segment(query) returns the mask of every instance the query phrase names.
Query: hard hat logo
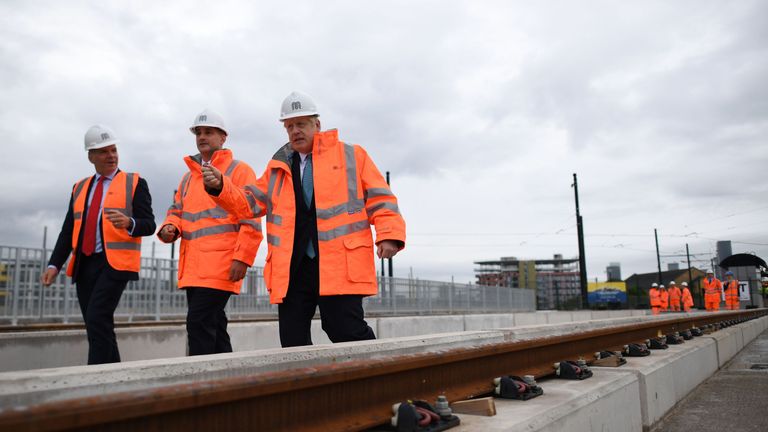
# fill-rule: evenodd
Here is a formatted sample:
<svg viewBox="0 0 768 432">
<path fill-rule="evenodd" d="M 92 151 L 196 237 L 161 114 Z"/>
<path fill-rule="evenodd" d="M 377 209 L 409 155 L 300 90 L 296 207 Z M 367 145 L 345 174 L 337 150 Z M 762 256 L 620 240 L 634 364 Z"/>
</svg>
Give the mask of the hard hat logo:
<svg viewBox="0 0 768 432">
<path fill-rule="evenodd" d="M 295 101 L 297 102 L 292 102 L 291 107 L 291 108 L 293 111 L 302 109 L 301 108 L 301 102 Z"/>
<path fill-rule="evenodd" d="M 206 122 L 207 120 L 207 115 L 200 115 L 198 118 L 198 122 Z"/>
<path fill-rule="evenodd" d="M 101 135 L 101 139 L 103 140 L 107 140 L 110 139 L 110 135 L 107 133 L 102 133 Z"/>
</svg>

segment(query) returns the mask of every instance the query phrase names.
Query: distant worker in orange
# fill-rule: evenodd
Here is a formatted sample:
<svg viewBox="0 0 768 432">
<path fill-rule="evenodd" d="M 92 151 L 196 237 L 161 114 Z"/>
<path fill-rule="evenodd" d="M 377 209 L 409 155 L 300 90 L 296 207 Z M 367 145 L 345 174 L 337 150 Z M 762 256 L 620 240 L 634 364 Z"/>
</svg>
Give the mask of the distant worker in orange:
<svg viewBox="0 0 768 432">
<path fill-rule="evenodd" d="M 205 110 L 196 116 L 189 130 L 195 135 L 196 148 L 199 153 L 183 158 L 189 171 L 183 176 L 173 202 L 157 235 L 164 243 L 171 243 L 181 237 L 178 276 L 178 287 L 185 290 L 188 303 L 186 323 L 188 336 L 188 352 L 189 356 L 233 352 L 227 329 L 228 321 L 225 311 L 229 298 L 240 293 L 242 281 L 255 258 L 262 235 L 259 219 L 245 217 L 239 218 L 229 214 L 215 203 L 205 191 L 201 171 L 204 166 L 215 166 L 235 185 L 242 186 L 255 182 L 256 176 L 249 165 L 234 159 L 231 150 L 223 148 L 229 134 L 222 117 L 213 111 Z"/>
<path fill-rule="evenodd" d="M 702 289 L 704 293 L 705 307 L 707 311 L 718 311 L 720 306 L 722 289 L 722 284 L 720 280 L 714 277 L 714 274 L 712 270 L 706 270 L 706 277 L 701 281 Z"/>
<path fill-rule="evenodd" d="M 659 287 L 660 291 L 661 307 L 661 311 L 666 313 L 669 309 L 669 293 L 663 284 L 662 283 Z"/>
<path fill-rule="evenodd" d="M 651 309 L 653 315 L 659 315 L 661 308 L 661 294 L 657 283 L 653 283 L 649 291 L 649 297 Z"/>
<path fill-rule="evenodd" d="M 670 281 L 668 290 L 670 310 L 678 313 L 681 309 L 681 290 L 677 286 L 675 281 Z"/>
<path fill-rule="evenodd" d="M 726 281 L 724 285 L 725 298 L 726 308 L 729 310 L 736 310 L 740 309 L 738 288 L 739 284 L 738 280 L 734 278 L 734 274 L 729 270 L 726 274 Z"/>
<path fill-rule="evenodd" d="M 689 312 L 693 305 L 693 299 L 690 290 L 689 290 L 687 282 L 682 282 L 682 295 L 681 293 L 682 301 L 682 307 L 685 312 Z"/>
</svg>

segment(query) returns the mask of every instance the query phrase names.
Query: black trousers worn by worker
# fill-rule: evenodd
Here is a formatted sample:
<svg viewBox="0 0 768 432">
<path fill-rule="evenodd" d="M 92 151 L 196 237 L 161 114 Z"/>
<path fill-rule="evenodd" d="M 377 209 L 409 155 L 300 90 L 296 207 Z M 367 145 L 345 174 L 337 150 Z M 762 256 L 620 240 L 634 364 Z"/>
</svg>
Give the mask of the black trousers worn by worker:
<svg viewBox="0 0 768 432">
<path fill-rule="evenodd" d="M 361 295 L 341 295 L 319 296 L 319 257 L 311 258 L 304 256 L 295 272 L 290 279 L 287 295 L 279 306 L 279 330 L 282 347 L 312 345 L 310 328 L 312 319 L 319 305 L 322 327 L 333 343 L 375 339 L 374 332 L 364 319 L 364 313 Z"/>
<path fill-rule="evenodd" d="M 105 254 L 105 252 L 95 253 L 90 256 L 80 255 L 80 265 L 76 282 L 76 289 L 79 303 L 86 328 L 89 345 L 88 356 L 88 365 L 120 362 L 120 356 L 114 330 L 114 313 L 124 290 L 127 284 L 127 280 L 118 280 L 111 277 Z"/>
<path fill-rule="evenodd" d="M 225 311 L 225 307 L 232 293 L 227 291 L 202 287 L 185 287 L 188 303 L 188 311 L 186 323 L 188 336 L 188 352 L 190 356 L 232 352 L 230 338 L 227 332 L 228 320 Z"/>
</svg>

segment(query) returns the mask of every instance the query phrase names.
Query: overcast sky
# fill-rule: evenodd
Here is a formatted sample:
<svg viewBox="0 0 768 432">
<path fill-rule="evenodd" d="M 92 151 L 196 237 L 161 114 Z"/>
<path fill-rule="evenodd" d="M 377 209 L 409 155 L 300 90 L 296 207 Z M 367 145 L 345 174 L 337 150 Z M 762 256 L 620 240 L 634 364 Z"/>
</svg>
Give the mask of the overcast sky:
<svg viewBox="0 0 768 432">
<path fill-rule="evenodd" d="M 658 228 L 663 265 L 683 259 L 686 242 L 697 259 L 709 260 L 717 240 L 732 240 L 734 252 L 753 252 L 768 259 L 768 3 L 764 1 L 496 1 L 334 1 L 218 2 L 174 1 L 4 1 L 0 2 L 0 125 L 5 156 L 0 161 L 0 245 L 40 247 L 45 226 L 49 227 L 48 247 L 54 246 L 74 181 L 94 172 L 83 149 L 83 134 L 94 123 L 108 124 L 120 135 L 120 168 L 139 172 L 148 180 L 158 224 L 163 220 L 174 190 L 186 168 L 181 157 L 197 152 L 188 129 L 195 115 L 207 107 L 223 114 L 230 130 L 227 146 L 260 175 L 275 149 L 287 141 L 277 117 L 282 99 L 294 89 L 313 95 L 320 109 L 323 128 L 338 128 L 342 141 L 364 145 L 382 172 L 389 171 L 407 226 L 407 248 L 395 258 L 395 275 L 428 279 L 472 281 L 475 261 L 514 255 L 522 259 L 578 256 L 572 174 L 577 173 L 585 228 L 588 277 L 603 280 L 608 262 L 621 262 L 623 276 L 656 270 L 653 228 Z M 263 244 L 255 265 L 263 265 L 267 245 Z M 156 242 L 158 255 L 169 256 L 169 248 Z M 144 252 L 149 255 L 153 238 L 147 239 Z"/>
</svg>

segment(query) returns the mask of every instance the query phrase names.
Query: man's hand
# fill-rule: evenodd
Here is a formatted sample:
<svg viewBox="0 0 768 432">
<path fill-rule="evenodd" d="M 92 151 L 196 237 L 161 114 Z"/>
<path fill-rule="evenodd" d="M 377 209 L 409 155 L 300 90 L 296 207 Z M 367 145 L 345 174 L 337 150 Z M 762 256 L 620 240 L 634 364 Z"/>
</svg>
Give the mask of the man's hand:
<svg viewBox="0 0 768 432">
<path fill-rule="evenodd" d="M 223 188 L 222 176 L 221 172 L 215 167 L 211 165 L 207 165 L 202 167 L 202 172 L 203 180 L 205 187 L 214 190 L 219 191 Z"/>
<path fill-rule="evenodd" d="M 230 268 L 229 279 L 230 281 L 235 282 L 241 280 L 245 277 L 247 270 L 249 266 L 245 263 L 237 260 L 233 260 Z"/>
<path fill-rule="evenodd" d="M 130 218 L 121 212 L 117 210 L 111 209 L 105 209 L 104 211 L 108 220 L 110 221 L 115 228 L 122 229 L 130 230 L 132 227 L 132 222 Z"/>
<path fill-rule="evenodd" d="M 377 256 L 380 258 L 391 258 L 399 252 L 399 248 L 397 242 L 390 240 L 383 240 L 377 244 Z"/>
<path fill-rule="evenodd" d="M 46 269 L 46 271 L 42 274 L 41 279 L 41 283 L 45 286 L 50 286 L 55 280 L 59 272 L 59 270 L 54 267 L 50 267 Z"/>
<path fill-rule="evenodd" d="M 165 224 L 161 229 L 158 234 L 161 240 L 166 243 L 171 243 L 176 239 L 178 235 L 178 231 L 176 227 L 170 224 Z"/>
</svg>

